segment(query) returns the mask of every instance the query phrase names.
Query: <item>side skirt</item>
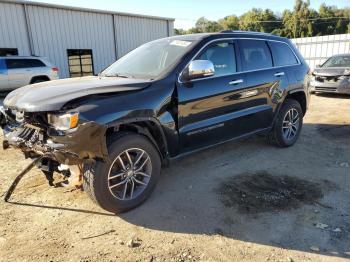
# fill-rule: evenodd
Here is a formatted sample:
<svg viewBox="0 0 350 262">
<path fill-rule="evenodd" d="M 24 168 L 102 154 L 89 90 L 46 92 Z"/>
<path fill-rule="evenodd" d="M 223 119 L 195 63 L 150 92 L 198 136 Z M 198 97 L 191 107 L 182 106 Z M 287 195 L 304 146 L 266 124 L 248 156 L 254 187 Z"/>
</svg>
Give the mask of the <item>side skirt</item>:
<svg viewBox="0 0 350 262">
<path fill-rule="evenodd" d="M 269 127 L 267 128 L 259 129 L 255 131 L 249 133 L 223 141 L 207 146 L 203 147 L 190 151 L 183 153 L 180 154 L 174 157 L 169 158 L 170 165 L 173 161 L 174 161 L 178 160 L 189 155 L 214 147 L 221 145 L 225 143 L 238 140 L 252 136 L 258 134 L 266 134 L 269 130 L 270 132 L 271 127 Z"/>
</svg>

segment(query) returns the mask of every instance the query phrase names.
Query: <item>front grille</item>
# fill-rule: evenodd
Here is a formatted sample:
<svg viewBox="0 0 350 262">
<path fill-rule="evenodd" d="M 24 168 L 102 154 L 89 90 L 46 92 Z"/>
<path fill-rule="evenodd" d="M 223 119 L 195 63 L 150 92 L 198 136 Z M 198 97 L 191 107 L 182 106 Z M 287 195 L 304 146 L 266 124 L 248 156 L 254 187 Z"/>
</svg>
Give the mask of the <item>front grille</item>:
<svg viewBox="0 0 350 262">
<path fill-rule="evenodd" d="M 338 80 L 338 76 L 316 76 L 315 79 L 316 81 L 324 83 L 336 83 Z"/>
<path fill-rule="evenodd" d="M 38 141 L 39 139 L 39 130 L 28 127 L 24 127 L 18 134 L 18 136 L 21 140 L 22 139 L 27 142 L 34 143 Z"/>
<path fill-rule="evenodd" d="M 337 87 L 317 87 L 316 85 L 315 90 L 315 91 L 324 92 L 337 92 Z"/>
</svg>

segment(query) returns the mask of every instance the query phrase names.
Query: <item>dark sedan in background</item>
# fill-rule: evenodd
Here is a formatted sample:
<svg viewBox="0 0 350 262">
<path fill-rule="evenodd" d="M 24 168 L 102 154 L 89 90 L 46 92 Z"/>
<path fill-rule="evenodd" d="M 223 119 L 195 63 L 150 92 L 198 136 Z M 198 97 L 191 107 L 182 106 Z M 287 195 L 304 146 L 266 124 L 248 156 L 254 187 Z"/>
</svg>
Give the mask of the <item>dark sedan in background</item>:
<svg viewBox="0 0 350 262">
<path fill-rule="evenodd" d="M 350 94 L 350 54 L 344 54 L 340 55 L 336 55 L 331 57 L 323 64 L 319 66 L 313 71 L 313 75 L 310 83 L 312 92 L 331 93 Z"/>
</svg>

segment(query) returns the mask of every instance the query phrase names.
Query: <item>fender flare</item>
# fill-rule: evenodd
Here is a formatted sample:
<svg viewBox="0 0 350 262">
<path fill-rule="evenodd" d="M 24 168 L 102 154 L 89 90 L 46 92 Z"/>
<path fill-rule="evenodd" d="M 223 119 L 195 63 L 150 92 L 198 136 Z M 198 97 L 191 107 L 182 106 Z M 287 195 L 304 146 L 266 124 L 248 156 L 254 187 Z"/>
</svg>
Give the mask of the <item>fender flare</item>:
<svg viewBox="0 0 350 262">
<path fill-rule="evenodd" d="M 272 129 L 274 125 L 281 108 L 285 101 L 288 96 L 289 95 L 300 92 L 303 92 L 306 98 L 305 90 L 302 88 L 298 88 L 296 89 L 295 89 L 287 91 L 281 100 L 280 103 L 279 102 L 276 109 L 276 113 L 274 115 L 273 121 L 271 127 Z"/>
<path fill-rule="evenodd" d="M 146 136 L 154 145 L 158 151 L 163 161 L 167 161 L 169 153 L 168 149 L 168 145 L 164 131 L 161 124 L 160 123 L 156 118 L 152 117 L 136 117 L 134 118 L 130 118 L 122 120 L 119 120 L 113 121 L 106 125 L 107 129 L 111 128 L 115 128 L 113 129 L 118 132 L 119 130 L 119 126 L 122 125 L 134 125 L 142 135 Z M 152 135 L 147 128 L 142 128 L 136 124 L 141 122 L 151 122 L 155 124 L 157 128 L 160 132 L 162 141 L 164 146 L 164 153 L 162 153 L 162 151 L 155 140 Z"/>
</svg>

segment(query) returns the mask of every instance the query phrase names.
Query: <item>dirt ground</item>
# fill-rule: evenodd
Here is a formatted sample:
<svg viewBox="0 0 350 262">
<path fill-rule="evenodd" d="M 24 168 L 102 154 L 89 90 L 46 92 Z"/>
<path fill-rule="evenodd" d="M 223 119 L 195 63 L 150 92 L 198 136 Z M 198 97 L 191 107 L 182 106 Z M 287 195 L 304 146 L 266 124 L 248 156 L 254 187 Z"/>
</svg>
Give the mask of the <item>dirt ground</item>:
<svg viewBox="0 0 350 262">
<path fill-rule="evenodd" d="M 151 198 L 140 207 L 125 214 L 115 215 L 106 212 L 98 207 L 82 191 L 66 192 L 64 188 L 50 188 L 39 171 L 35 168 L 21 181 L 10 203 L 0 202 L 0 261 L 349 261 L 350 254 L 350 98 L 341 96 L 313 96 L 300 139 L 294 147 L 281 149 L 266 144 L 262 137 L 254 137 L 237 142 L 233 142 L 195 154 L 176 162 L 170 167 L 163 170 L 161 180 Z M 28 163 L 19 152 L 12 150 L 4 151 L 0 150 L 0 194 L 4 193 L 16 175 Z M 132 239 L 135 247 L 129 247 Z"/>
</svg>

